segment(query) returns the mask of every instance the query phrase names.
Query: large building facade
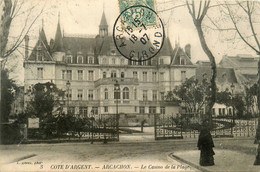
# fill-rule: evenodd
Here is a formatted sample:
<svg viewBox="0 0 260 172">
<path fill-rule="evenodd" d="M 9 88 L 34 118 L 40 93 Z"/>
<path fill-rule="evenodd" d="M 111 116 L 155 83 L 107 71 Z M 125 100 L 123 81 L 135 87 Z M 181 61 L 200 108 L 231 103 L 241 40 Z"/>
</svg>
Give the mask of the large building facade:
<svg viewBox="0 0 260 172">
<path fill-rule="evenodd" d="M 166 37 L 163 47 L 156 57 L 144 62 L 134 62 L 125 58 L 119 53 L 114 45 L 112 36 L 108 34 L 108 26 L 104 12 L 99 26 L 99 35 L 95 35 L 86 37 L 72 36 L 67 36 L 61 33 L 60 23 L 58 22 L 55 38 L 48 44 L 43 27 L 39 34 L 39 39 L 30 55 L 28 51 L 25 52 L 26 59 L 24 63 L 25 73 L 25 91 L 32 85 L 37 83 L 52 82 L 56 84 L 58 88 L 65 90 L 67 94 L 66 106 L 68 110 L 75 114 L 84 115 L 88 115 L 92 112 L 96 114 L 115 114 L 117 104 L 119 113 L 131 114 L 178 113 L 179 110 L 178 105 L 164 101 L 164 97 L 168 91 L 172 90 L 183 82 L 187 78 L 195 76 L 196 67 L 191 61 L 190 45 L 187 45 L 184 50 L 176 43 L 175 47 L 173 48 L 168 37 Z M 114 85 L 117 81 L 120 86 L 120 96 L 118 102 L 114 96 Z M 24 45 L 28 46 L 30 37 L 26 37 Z M 25 105 L 27 100 L 25 99 Z"/>
</svg>

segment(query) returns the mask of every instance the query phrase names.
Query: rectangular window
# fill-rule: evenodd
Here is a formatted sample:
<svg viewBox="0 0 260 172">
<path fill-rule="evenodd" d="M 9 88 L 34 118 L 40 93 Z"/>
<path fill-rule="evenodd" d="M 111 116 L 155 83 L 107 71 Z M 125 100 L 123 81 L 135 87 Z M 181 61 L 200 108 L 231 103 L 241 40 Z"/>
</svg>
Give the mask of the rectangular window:
<svg viewBox="0 0 260 172">
<path fill-rule="evenodd" d="M 152 81 L 155 82 L 157 81 L 157 72 L 152 72 Z"/>
<path fill-rule="evenodd" d="M 83 91 L 84 90 L 80 89 L 78 91 L 78 100 L 82 100 L 83 96 Z"/>
<path fill-rule="evenodd" d="M 133 71 L 133 78 L 137 78 L 136 79 L 138 78 L 138 74 L 137 71 Z"/>
<path fill-rule="evenodd" d="M 153 101 L 157 101 L 157 90 L 153 90 L 152 93 L 153 98 L 152 96 L 153 100 Z"/>
<path fill-rule="evenodd" d="M 66 71 L 64 70 L 62 70 L 62 79 L 64 79 L 65 81 L 66 77 Z"/>
<path fill-rule="evenodd" d="M 156 112 L 156 107 L 154 106 L 150 106 L 149 109 L 149 114 L 155 114 Z"/>
<path fill-rule="evenodd" d="M 147 80 L 147 72 L 143 72 L 143 81 L 146 82 Z"/>
<path fill-rule="evenodd" d="M 88 98 L 89 100 L 93 100 L 93 90 L 89 90 L 88 94 Z"/>
<path fill-rule="evenodd" d="M 98 114 L 98 107 L 92 107 L 92 113 L 94 114 Z"/>
<path fill-rule="evenodd" d="M 78 70 L 78 80 L 83 80 L 83 70 Z"/>
<path fill-rule="evenodd" d="M 160 107 L 160 114 L 165 114 L 165 107 Z"/>
<path fill-rule="evenodd" d="M 181 80 L 183 83 L 186 79 L 186 71 L 181 71 Z"/>
<path fill-rule="evenodd" d="M 80 107 L 79 110 L 79 114 L 85 117 L 87 116 L 88 112 L 88 107 Z"/>
<path fill-rule="evenodd" d="M 164 72 L 160 72 L 160 81 L 164 81 Z"/>
<path fill-rule="evenodd" d="M 88 75 L 88 80 L 91 81 L 93 81 L 94 77 L 94 71 L 88 71 L 89 77 Z"/>
<path fill-rule="evenodd" d="M 72 70 L 67 70 L 67 78 L 68 80 L 72 80 Z"/>
<path fill-rule="evenodd" d="M 104 112 L 108 112 L 108 106 L 104 106 Z"/>
<path fill-rule="evenodd" d="M 140 114 L 144 114 L 145 112 L 145 107 L 143 106 L 138 107 L 141 109 L 139 109 L 140 113 Z"/>
<path fill-rule="evenodd" d="M 223 111 L 223 115 L 225 115 L 225 108 L 223 108 L 222 111 Z"/>
<path fill-rule="evenodd" d="M 43 68 L 37 68 L 37 75 L 38 79 L 43 79 Z"/>
<path fill-rule="evenodd" d="M 220 107 L 219 110 L 219 115 L 222 115 L 222 111 Z"/>
<path fill-rule="evenodd" d="M 160 96 L 162 101 L 164 100 L 164 92 L 160 92 Z"/>
<path fill-rule="evenodd" d="M 134 89 L 134 100 L 137 100 L 137 89 Z"/>
<path fill-rule="evenodd" d="M 147 90 L 143 90 L 143 101 L 147 101 L 148 99 L 148 94 L 147 96 L 148 91 Z"/>
<path fill-rule="evenodd" d="M 134 111 L 137 112 L 137 106 L 135 106 Z"/>
</svg>

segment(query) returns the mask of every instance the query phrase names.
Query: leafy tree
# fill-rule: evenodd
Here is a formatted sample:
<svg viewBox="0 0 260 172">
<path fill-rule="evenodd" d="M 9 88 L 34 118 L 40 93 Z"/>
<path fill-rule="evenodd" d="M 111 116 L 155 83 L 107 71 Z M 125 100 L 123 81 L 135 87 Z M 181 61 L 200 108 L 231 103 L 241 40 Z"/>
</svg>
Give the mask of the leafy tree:
<svg viewBox="0 0 260 172">
<path fill-rule="evenodd" d="M 49 82 L 45 83 L 38 83 L 29 88 L 26 94 L 31 98 L 27 104 L 26 110 L 31 116 L 35 116 L 41 118 L 39 119 L 43 119 L 46 117 L 50 117 L 54 114 L 61 114 L 62 112 L 62 108 L 61 101 L 64 100 L 65 91 L 61 90 L 62 89 L 57 88 L 55 84 Z"/>
<path fill-rule="evenodd" d="M 2 92 L 1 97 L 2 95 L 1 99 L 4 101 L 1 101 L 1 108 L 0 108 L 2 116 L 1 117 L 1 121 L 4 122 L 8 122 L 9 116 L 11 109 L 11 105 L 13 102 L 15 98 L 15 94 L 19 91 L 18 87 L 13 80 L 9 78 L 7 70 L 3 70 L 1 73 L 2 84 L 1 91 Z"/>
<path fill-rule="evenodd" d="M 169 91 L 166 96 L 166 101 L 175 101 L 180 103 L 184 105 L 186 109 L 187 112 L 198 113 L 201 109 L 203 105 L 207 102 L 209 97 L 208 97 L 210 89 L 209 88 L 209 83 L 204 78 L 202 82 L 200 82 L 196 79 L 193 77 L 191 78 L 186 80 L 181 86 L 176 89 L 172 91 Z"/>
</svg>

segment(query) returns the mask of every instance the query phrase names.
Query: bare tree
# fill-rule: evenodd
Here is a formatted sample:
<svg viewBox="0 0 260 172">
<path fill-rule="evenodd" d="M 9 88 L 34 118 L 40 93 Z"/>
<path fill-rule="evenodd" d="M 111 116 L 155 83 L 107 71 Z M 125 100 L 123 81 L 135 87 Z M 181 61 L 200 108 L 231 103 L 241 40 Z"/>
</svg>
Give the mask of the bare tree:
<svg viewBox="0 0 260 172">
<path fill-rule="evenodd" d="M 211 122 L 211 116 L 212 111 L 211 110 L 215 102 L 216 92 L 216 81 L 215 83 L 216 77 L 216 65 L 215 58 L 208 45 L 205 39 L 204 33 L 202 28 L 202 24 L 203 20 L 207 14 L 208 11 L 210 7 L 210 0 L 200 1 L 199 0 L 199 4 L 197 4 L 193 1 L 191 3 L 187 1 L 186 2 L 187 7 L 190 14 L 193 20 L 193 22 L 196 28 L 200 41 L 203 50 L 208 57 L 210 61 L 211 66 L 212 74 L 210 82 L 210 89 L 211 87 L 210 93 L 210 97 L 208 100 L 206 110 L 206 114 L 208 114 Z"/>
</svg>

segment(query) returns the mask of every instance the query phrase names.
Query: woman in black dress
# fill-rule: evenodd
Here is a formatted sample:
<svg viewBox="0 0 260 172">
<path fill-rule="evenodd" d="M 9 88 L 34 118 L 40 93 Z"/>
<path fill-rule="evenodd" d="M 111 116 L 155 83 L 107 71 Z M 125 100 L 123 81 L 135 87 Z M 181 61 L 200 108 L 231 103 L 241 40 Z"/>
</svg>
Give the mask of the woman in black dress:
<svg viewBox="0 0 260 172">
<path fill-rule="evenodd" d="M 210 131 L 208 125 L 207 127 L 207 123 L 204 123 L 200 132 L 200 133 L 197 146 L 200 151 L 200 165 L 203 166 L 213 166 L 214 164 L 214 157 L 213 157 L 215 154 L 213 150 L 214 145 Z"/>
</svg>

